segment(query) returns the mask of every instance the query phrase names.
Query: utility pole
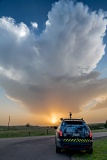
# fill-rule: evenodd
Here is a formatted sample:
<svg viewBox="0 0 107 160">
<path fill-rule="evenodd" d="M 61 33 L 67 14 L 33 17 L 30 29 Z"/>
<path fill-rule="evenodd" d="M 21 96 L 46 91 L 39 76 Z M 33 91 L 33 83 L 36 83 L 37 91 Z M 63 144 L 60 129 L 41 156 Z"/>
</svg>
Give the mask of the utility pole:
<svg viewBox="0 0 107 160">
<path fill-rule="evenodd" d="M 10 117 L 9 115 L 8 126 L 8 131 L 9 129 L 10 121 Z"/>
</svg>

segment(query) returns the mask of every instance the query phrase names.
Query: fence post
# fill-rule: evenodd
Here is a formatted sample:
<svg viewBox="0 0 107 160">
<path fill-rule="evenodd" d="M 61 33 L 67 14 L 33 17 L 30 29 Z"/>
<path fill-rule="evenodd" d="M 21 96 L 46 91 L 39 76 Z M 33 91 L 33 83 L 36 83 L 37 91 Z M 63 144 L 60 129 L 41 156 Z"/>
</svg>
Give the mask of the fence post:
<svg viewBox="0 0 107 160">
<path fill-rule="evenodd" d="M 8 126 L 8 131 L 9 129 L 10 121 L 10 117 L 9 115 Z"/>
<path fill-rule="evenodd" d="M 47 135 L 48 133 L 48 128 L 47 130 Z"/>
</svg>

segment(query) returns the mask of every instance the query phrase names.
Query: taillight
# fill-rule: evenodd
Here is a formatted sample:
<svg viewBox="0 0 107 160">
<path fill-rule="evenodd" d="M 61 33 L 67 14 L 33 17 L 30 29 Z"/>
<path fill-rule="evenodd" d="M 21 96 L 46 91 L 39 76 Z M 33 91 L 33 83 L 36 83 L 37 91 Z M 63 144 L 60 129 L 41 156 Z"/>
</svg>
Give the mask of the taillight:
<svg viewBox="0 0 107 160">
<path fill-rule="evenodd" d="M 89 135 L 91 139 L 92 137 L 92 132 L 90 130 L 90 134 Z"/>
<path fill-rule="evenodd" d="M 62 137 L 62 131 L 60 129 L 58 132 L 60 137 Z"/>
</svg>

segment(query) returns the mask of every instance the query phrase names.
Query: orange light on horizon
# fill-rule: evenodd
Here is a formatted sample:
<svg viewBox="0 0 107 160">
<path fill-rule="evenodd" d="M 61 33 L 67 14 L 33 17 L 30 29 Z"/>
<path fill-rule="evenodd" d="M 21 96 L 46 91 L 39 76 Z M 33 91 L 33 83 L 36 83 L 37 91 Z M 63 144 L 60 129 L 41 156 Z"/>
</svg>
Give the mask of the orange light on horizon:
<svg viewBox="0 0 107 160">
<path fill-rule="evenodd" d="M 52 118 L 52 122 L 54 125 L 57 121 L 55 117 Z"/>
<path fill-rule="evenodd" d="M 56 117 L 52 117 L 51 121 L 53 124 L 57 123 L 57 118 Z"/>
<path fill-rule="evenodd" d="M 51 114 L 51 123 L 55 124 L 56 123 L 58 122 L 58 118 L 56 114 Z"/>
</svg>

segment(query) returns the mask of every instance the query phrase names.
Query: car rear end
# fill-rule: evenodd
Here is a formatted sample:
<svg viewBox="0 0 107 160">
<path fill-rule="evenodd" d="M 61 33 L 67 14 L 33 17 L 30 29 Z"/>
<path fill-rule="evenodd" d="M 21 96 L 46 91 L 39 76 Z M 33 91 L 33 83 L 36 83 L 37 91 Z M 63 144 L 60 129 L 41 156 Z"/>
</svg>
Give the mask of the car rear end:
<svg viewBox="0 0 107 160">
<path fill-rule="evenodd" d="M 93 149 L 92 133 L 89 128 L 83 120 L 74 119 L 72 119 L 67 120 L 63 120 L 61 124 L 58 128 L 56 134 L 56 152 L 60 152 L 62 148 L 63 149 L 80 150 L 85 150 L 90 153 L 92 153 Z"/>
</svg>

